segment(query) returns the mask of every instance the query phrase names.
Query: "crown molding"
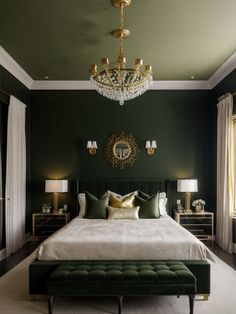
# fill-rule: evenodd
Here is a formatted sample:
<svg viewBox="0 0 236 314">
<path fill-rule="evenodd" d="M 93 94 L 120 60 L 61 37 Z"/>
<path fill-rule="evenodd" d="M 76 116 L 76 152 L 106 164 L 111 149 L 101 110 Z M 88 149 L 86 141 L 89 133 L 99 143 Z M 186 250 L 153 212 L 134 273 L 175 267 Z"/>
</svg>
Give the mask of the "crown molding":
<svg viewBox="0 0 236 314">
<path fill-rule="evenodd" d="M 95 90 L 89 80 L 83 81 L 65 81 L 37 80 L 33 80 L 15 60 L 0 46 L 0 64 L 23 84 L 29 89 L 34 90 Z M 201 80 L 197 81 L 191 80 L 181 81 L 154 81 L 152 87 L 150 87 L 150 90 L 208 90 L 212 89 L 228 75 L 236 68 L 236 50 L 227 61 L 207 80 Z"/>
<path fill-rule="evenodd" d="M 32 85 L 31 88 L 33 90 L 95 90 L 90 81 L 86 80 L 82 81 L 75 81 L 77 80 L 71 81 L 62 81 L 44 80 L 35 80 Z"/>
<path fill-rule="evenodd" d="M 96 90 L 93 86 L 90 81 L 34 81 L 33 86 L 32 84 L 31 89 L 36 90 Z M 196 90 L 200 89 L 202 90 L 207 89 L 211 89 L 210 84 L 209 86 L 208 81 L 154 81 L 152 85 L 153 86 L 150 86 L 149 90 L 192 90 L 196 89 Z"/>
<path fill-rule="evenodd" d="M 188 80 L 180 80 L 178 81 L 155 81 L 153 82 L 153 86 L 150 87 L 149 90 L 207 90 L 211 89 L 210 84 L 209 86 L 208 81 L 204 81 L 198 80 L 200 81 Z"/>
<path fill-rule="evenodd" d="M 25 71 L 9 54 L 0 46 L 0 64 L 18 80 L 23 84 L 30 90 L 33 83 L 33 80 Z"/>
<path fill-rule="evenodd" d="M 210 77 L 208 81 L 211 88 L 212 89 L 217 85 L 234 70 L 235 70 L 236 66 L 236 50 L 226 61 L 223 65 L 220 66 L 214 74 Z"/>
<path fill-rule="evenodd" d="M 90 81 L 49 81 L 41 80 L 39 81 L 35 81 L 31 87 L 32 90 L 95 90 Z M 154 81 L 152 85 L 148 90 L 206 90 L 211 89 L 207 81 L 189 81 Z"/>
</svg>

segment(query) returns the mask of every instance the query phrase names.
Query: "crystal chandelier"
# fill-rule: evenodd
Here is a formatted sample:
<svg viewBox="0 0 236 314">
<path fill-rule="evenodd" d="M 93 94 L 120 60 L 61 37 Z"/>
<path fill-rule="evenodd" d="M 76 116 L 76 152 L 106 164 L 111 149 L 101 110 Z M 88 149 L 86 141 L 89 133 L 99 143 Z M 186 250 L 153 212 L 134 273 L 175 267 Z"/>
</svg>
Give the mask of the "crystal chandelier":
<svg viewBox="0 0 236 314">
<path fill-rule="evenodd" d="M 143 60 L 139 58 L 135 59 L 135 68 L 126 68 L 126 59 L 124 49 L 124 39 L 128 37 L 130 34 L 129 30 L 124 29 L 124 18 L 123 9 L 131 4 L 131 0 L 113 0 L 112 2 L 115 7 L 120 9 L 120 28 L 112 31 L 112 35 L 120 40 L 120 48 L 117 61 L 110 66 L 109 59 L 105 58 L 101 59 L 101 63 L 104 69 L 100 72 L 98 72 L 98 68 L 96 64 L 91 65 L 90 68 L 91 81 L 97 91 L 102 95 L 113 100 L 119 101 L 120 105 L 123 105 L 125 101 L 132 99 L 146 92 L 152 82 L 152 69 L 151 65 L 146 65 L 144 71 L 140 70 L 143 64 Z"/>
</svg>

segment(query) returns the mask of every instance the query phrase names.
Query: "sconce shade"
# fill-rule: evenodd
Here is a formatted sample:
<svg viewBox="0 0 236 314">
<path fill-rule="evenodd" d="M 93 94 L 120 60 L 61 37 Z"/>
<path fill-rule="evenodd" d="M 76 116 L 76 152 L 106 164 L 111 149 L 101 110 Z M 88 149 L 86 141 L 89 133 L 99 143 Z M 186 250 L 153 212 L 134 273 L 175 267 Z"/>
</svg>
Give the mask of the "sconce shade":
<svg viewBox="0 0 236 314">
<path fill-rule="evenodd" d="M 88 141 L 87 142 L 87 148 L 92 148 L 93 146 L 92 145 L 92 141 L 90 140 Z"/>
<path fill-rule="evenodd" d="M 45 192 L 51 193 L 68 192 L 68 180 L 46 180 L 45 183 Z"/>
<path fill-rule="evenodd" d="M 177 181 L 177 191 L 180 192 L 198 192 L 198 183 L 197 179 L 182 179 Z"/>
<path fill-rule="evenodd" d="M 151 145 L 150 141 L 146 141 L 145 148 L 150 148 L 151 146 Z"/>
<path fill-rule="evenodd" d="M 97 149 L 98 147 L 97 148 L 97 143 L 98 142 L 94 141 L 92 143 L 92 148 L 93 148 Z"/>
<path fill-rule="evenodd" d="M 151 144 L 151 147 L 156 149 L 157 147 L 156 140 L 153 140 Z"/>
</svg>

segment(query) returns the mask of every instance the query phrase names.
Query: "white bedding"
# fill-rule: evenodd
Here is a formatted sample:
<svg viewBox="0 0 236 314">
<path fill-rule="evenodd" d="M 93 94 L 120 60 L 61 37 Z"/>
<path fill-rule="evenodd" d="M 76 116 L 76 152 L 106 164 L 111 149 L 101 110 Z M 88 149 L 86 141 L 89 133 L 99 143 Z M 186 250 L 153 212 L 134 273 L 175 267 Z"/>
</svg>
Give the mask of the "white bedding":
<svg viewBox="0 0 236 314">
<path fill-rule="evenodd" d="M 195 260 L 208 259 L 214 260 L 213 256 L 204 244 L 181 226 L 176 223 L 173 219 L 166 215 L 158 219 L 122 220 L 85 219 L 75 218 L 71 222 L 51 236 L 41 244 L 38 250 L 38 259 L 41 260 L 149 260 L 162 260 L 166 259 L 171 260 L 187 260 L 191 259 Z"/>
</svg>

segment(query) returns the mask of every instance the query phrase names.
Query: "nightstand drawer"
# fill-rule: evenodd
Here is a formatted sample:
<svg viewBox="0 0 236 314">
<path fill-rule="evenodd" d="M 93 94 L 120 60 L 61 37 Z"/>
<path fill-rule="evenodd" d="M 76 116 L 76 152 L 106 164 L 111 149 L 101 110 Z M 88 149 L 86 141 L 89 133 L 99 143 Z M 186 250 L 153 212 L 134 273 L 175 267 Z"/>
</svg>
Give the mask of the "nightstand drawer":
<svg viewBox="0 0 236 314">
<path fill-rule="evenodd" d="M 70 217 L 69 213 L 61 214 L 56 214 L 34 213 L 32 219 L 33 232 L 33 237 L 34 239 L 41 238 L 45 238 L 49 236 L 58 230 L 69 222 Z"/>
<path fill-rule="evenodd" d="M 189 213 L 183 212 L 184 213 L 176 212 L 175 213 L 175 219 L 179 224 L 190 232 L 199 239 L 205 241 L 203 240 L 208 240 L 212 242 L 212 246 L 213 245 L 214 237 L 214 214 L 209 212 L 197 213 L 193 212 Z"/>
</svg>

